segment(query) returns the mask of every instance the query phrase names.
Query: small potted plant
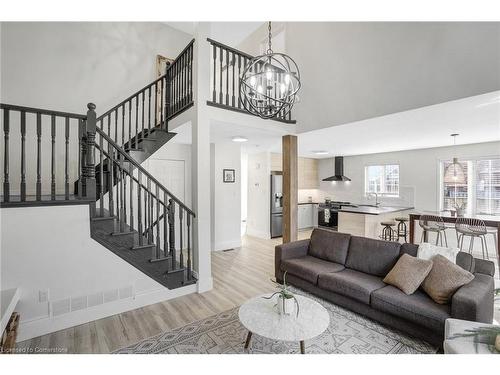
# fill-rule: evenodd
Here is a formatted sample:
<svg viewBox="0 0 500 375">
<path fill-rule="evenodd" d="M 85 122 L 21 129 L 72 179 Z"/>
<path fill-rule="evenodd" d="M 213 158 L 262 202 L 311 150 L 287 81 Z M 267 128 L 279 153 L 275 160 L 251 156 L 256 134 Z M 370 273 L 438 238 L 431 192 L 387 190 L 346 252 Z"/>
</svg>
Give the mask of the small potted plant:
<svg viewBox="0 0 500 375">
<path fill-rule="evenodd" d="M 455 203 L 456 216 L 459 217 L 464 217 L 466 209 L 466 205 L 465 202 L 461 202 L 463 203 Z"/>
<path fill-rule="evenodd" d="M 287 272 L 285 272 L 283 276 L 283 284 L 279 284 L 276 280 L 270 280 L 277 285 L 278 291 L 274 293 L 268 297 L 262 297 L 268 299 L 272 299 L 276 295 L 278 295 L 276 306 L 279 314 L 284 315 L 292 315 L 295 311 L 297 318 L 299 314 L 299 305 L 297 300 L 293 293 L 289 291 L 286 282 L 286 276 Z"/>
</svg>

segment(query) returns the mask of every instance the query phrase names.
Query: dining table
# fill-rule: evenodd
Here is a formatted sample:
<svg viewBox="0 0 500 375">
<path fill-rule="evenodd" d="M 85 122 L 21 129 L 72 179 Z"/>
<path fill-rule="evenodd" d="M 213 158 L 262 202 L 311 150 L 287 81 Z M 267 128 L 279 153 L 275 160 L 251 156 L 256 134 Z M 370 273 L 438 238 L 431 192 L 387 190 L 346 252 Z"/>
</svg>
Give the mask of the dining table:
<svg viewBox="0 0 500 375">
<path fill-rule="evenodd" d="M 448 212 L 424 212 L 420 213 L 409 213 L 409 243 L 415 243 L 415 221 L 419 220 L 421 215 L 432 215 L 441 217 L 445 223 L 452 223 L 454 224 L 457 220 L 457 215 L 453 216 Z M 484 215 L 470 215 L 464 217 L 469 218 L 473 218 L 482 220 L 487 228 L 493 228 L 497 230 L 496 236 L 497 236 L 496 242 L 497 244 L 497 255 L 500 260 L 500 216 Z M 424 235 L 424 241 L 427 241 L 427 232 Z"/>
</svg>

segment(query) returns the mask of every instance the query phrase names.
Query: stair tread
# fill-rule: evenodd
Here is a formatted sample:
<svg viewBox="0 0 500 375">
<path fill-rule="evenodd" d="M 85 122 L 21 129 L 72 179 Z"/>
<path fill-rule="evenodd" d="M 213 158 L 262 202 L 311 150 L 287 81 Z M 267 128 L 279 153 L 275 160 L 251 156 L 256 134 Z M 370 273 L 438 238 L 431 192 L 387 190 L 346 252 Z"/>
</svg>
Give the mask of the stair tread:
<svg viewBox="0 0 500 375">
<path fill-rule="evenodd" d="M 186 274 L 186 270 L 173 273 L 168 271 L 171 267 L 171 259 L 158 262 L 150 262 L 152 255 L 152 247 L 146 247 L 133 249 L 133 245 L 138 243 L 138 232 L 130 232 L 130 236 L 114 236 L 110 234 L 114 231 L 115 221 L 109 220 L 91 221 L 91 235 L 95 240 L 126 261 L 156 281 L 170 289 L 182 286 L 187 285 Z M 176 260 L 176 269 L 181 267 Z"/>
</svg>

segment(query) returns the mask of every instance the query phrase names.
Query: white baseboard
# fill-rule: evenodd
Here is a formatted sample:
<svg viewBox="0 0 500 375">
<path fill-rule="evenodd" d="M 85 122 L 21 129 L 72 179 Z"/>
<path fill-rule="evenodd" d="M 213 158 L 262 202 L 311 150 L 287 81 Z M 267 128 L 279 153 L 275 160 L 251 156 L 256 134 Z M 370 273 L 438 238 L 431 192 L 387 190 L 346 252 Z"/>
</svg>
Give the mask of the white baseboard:
<svg viewBox="0 0 500 375">
<path fill-rule="evenodd" d="M 240 239 L 231 241 L 227 241 L 216 243 L 215 243 L 214 247 L 214 251 L 219 251 L 231 249 L 241 247 L 242 242 L 241 241 L 241 237 Z"/>
<path fill-rule="evenodd" d="M 196 284 L 187 286 L 170 290 L 171 289 L 163 288 L 142 294 L 137 295 L 131 298 L 120 300 L 89 308 L 82 310 L 72 312 L 54 317 L 45 317 L 20 323 L 17 341 L 18 342 L 61 330 L 85 323 L 153 304 L 196 292 L 198 288 Z"/>
<path fill-rule="evenodd" d="M 247 226 L 247 229 L 246 234 L 250 236 L 256 237 L 264 239 L 270 239 L 270 233 L 265 232 L 263 231 L 257 230 L 253 228 Z"/>
</svg>

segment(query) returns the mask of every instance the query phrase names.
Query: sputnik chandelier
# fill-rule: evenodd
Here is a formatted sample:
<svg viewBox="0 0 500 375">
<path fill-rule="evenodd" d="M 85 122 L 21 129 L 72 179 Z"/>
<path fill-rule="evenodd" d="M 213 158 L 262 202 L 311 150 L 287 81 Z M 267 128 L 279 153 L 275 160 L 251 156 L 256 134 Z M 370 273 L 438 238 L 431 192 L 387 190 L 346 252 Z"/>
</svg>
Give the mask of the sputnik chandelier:
<svg viewBox="0 0 500 375">
<path fill-rule="evenodd" d="M 271 26 L 271 21 L 268 24 L 268 49 L 265 54 L 252 58 L 245 67 L 240 78 L 240 99 L 244 108 L 250 113 L 265 119 L 269 119 L 277 117 L 283 118 L 289 113 L 293 106 L 298 100 L 297 93 L 301 86 L 299 69 L 294 60 L 286 54 L 273 52 L 271 40 L 272 39 Z"/>
</svg>

